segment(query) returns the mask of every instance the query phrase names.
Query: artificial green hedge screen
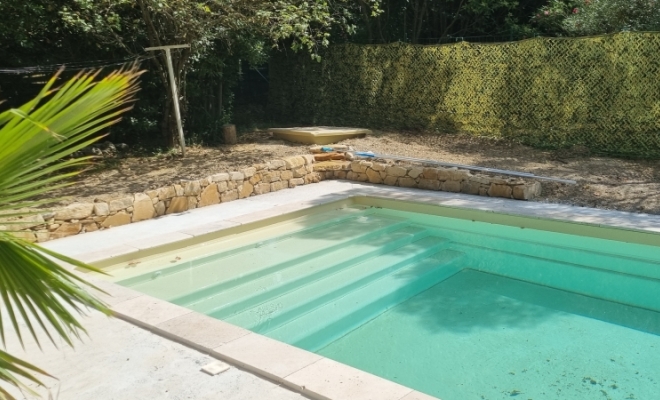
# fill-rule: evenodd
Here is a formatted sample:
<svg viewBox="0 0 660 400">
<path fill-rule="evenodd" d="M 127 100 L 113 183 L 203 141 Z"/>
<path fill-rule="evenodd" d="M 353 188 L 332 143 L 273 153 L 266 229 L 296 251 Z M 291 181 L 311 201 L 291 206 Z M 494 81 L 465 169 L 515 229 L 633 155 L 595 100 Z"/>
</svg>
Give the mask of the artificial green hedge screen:
<svg viewBox="0 0 660 400">
<path fill-rule="evenodd" d="M 269 110 L 274 121 L 374 128 L 417 129 L 445 132 L 459 131 L 495 137 L 503 137 L 538 147 L 559 148 L 577 145 L 586 146 L 596 153 L 630 157 L 660 158 L 660 33 L 628 33 L 582 38 L 536 38 L 517 42 L 493 44 L 461 43 L 435 46 L 402 44 L 372 45 L 345 44 L 332 46 L 325 52 L 320 63 L 310 60 L 308 56 L 281 53 L 273 58 L 270 67 Z"/>
</svg>

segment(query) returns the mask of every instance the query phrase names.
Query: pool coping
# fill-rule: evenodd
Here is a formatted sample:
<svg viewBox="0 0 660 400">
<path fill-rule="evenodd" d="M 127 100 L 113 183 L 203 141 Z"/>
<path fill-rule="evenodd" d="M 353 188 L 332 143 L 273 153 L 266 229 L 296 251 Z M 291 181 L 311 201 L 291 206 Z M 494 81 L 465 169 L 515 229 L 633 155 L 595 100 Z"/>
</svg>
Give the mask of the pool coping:
<svg viewBox="0 0 660 400">
<path fill-rule="evenodd" d="M 339 181 L 326 181 L 321 183 L 203 208 L 112 229 L 52 241 L 44 244 L 48 248 L 93 264 L 114 261 L 184 240 L 215 233 L 264 220 L 275 219 L 294 212 L 307 210 L 316 206 L 366 197 L 384 200 L 397 200 L 464 210 L 473 210 L 628 230 L 639 233 L 660 234 L 660 216 L 584 208 L 562 205 L 480 197 L 460 194 Z M 90 282 L 106 292 L 98 296 L 110 306 L 114 316 L 268 379 L 314 399 L 357 399 L 427 400 L 435 398 L 399 384 L 233 325 L 113 283 L 93 275 L 80 273 Z"/>
</svg>

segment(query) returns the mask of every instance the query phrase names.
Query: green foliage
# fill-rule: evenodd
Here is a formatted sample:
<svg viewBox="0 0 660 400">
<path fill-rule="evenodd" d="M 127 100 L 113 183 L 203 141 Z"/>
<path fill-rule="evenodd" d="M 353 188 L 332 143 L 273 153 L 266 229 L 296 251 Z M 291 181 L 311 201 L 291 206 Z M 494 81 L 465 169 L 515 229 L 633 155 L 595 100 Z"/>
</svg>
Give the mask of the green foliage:
<svg viewBox="0 0 660 400">
<path fill-rule="evenodd" d="M 116 72 L 96 81 L 96 73 L 81 73 L 58 88 L 54 87 L 57 77 L 51 78 L 36 98 L 21 107 L 0 113 L 0 211 L 3 225 L 8 226 L 10 231 L 0 231 L 0 297 L 11 327 L 22 344 L 26 329 L 39 345 L 39 329 L 56 345 L 55 337 L 60 337 L 68 344 L 84 330 L 73 314 L 82 314 L 86 308 L 110 314 L 105 305 L 84 290 L 85 285 L 93 287 L 59 263 L 63 262 L 82 269 L 97 271 L 93 267 L 15 237 L 10 230 L 20 227 L 21 218 L 32 214 L 24 209 L 59 200 L 53 199 L 34 201 L 34 197 L 68 184 L 66 180 L 79 172 L 81 167 L 89 163 L 91 157 L 71 158 L 72 154 L 102 137 L 100 133 L 116 122 L 121 114 L 126 111 L 136 92 L 136 81 L 139 74 L 134 68 Z M 27 389 L 16 376 L 41 384 L 32 373 L 46 374 L 37 368 L 0 351 L 0 380 L 23 390 Z M 4 344 L 6 326 L 0 323 L 0 336 Z M 0 388 L 0 394 L 7 398 L 13 398 L 6 390 Z"/>
<path fill-rule="evenodd" d="M 580 5 L 576 5 L 572 12 L 563 23 L 563 27 L 569 34 L 577 36 L 619 32 L 624 31 L 660 31 L 660 1 L 656 0 L 586 0 Z"/>
<path fill-rule="evenodd" d="M 660 33 L 620 33 L 615 35 L 587 38 L 536 38 L 513 43 L 491 44 L 461 43 L 453 45 L 429 46 L 402 44 L 376 45 L 347 44 L 331 46 L 321 64 L 306 62 L 298 58 L 279 57 L 271 63 L 270 81 L 271 85 L 270 101 L 271 113 L 279 122 L 378 128 L 417 129 L 442 132 L 464 132 L 508 139 L 540 147 L 557 148 L 575 145 L 585 146 L 597 153 L 631 157 L 660 158 L 660 108 L 657 103 L 660 86 L 657 71 L 660 61 Z"/>
</svg>

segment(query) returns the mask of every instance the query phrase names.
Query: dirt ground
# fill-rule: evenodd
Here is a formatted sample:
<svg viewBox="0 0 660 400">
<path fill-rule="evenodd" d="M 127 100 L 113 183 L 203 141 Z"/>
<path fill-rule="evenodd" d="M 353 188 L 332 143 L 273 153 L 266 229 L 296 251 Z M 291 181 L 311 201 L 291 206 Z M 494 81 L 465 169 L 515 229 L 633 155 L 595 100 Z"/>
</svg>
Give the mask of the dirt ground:
<svg viewBox="0 0 660 400">
<path fill-rule="evenodd" d="M 534 173 L 538 175 L 577 180 L 577 186 L 543 182 L 543 195 L 536 201 L 655 214 L 660 214 L 660 161 L 638 161 L 592 156 L 580 148 L 558 151 L 544 151 L 504 141 L 463 135 L 428 135 L 417 133 L 376 132 L 368 137 L 343 141 L 357 150 L 427 159 Z M 79 176 L 75 184 L 60 191 L 54 195 L 71 196 L 61 204 L 79 201 L 90 201 L 98 197 L 113 197 L 160 187 L 183 179 L 197 179 L 226 170 L 234 170 L 272 159 L 308 153 L 308 146 L 275 140 L 266 132 L 252 132 L 240 136 L 238 145 L 211 147 L 193 147 L 188 149 L 186 158 L 182 159 L 175 153 L 133 156 L 102 160 L 94 169 Z"/>
</svg>

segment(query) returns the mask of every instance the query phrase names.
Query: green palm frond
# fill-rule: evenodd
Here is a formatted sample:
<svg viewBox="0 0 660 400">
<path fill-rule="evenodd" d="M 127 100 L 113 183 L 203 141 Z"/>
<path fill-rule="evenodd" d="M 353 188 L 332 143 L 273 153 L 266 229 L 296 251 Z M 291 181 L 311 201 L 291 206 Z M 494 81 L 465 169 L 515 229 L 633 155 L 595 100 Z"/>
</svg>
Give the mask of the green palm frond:
<svg viewBox="0 0 660 400">
<path fill-rule="evenodd" d="M 34 214 L 29 208 L 51 202 L 58 199 L 32 200 L 37 196 L 69 184 L 66 180 L 81 172 L 81 168 L 90 162 L 91 157 L 71 157 L 72 154 L 101 138 L 102 131 L 119 120 L 119 116 L 129 109 L 137 90 L 137 82 L 140 72 L 133 66 L 99 78 L 99 72 L 82 72 L 59 87 L 55 87 L 58 75 L 51 79 L 34 99 L 21 107 L 0 113 L 0 212 L 6 226 L 10 231 L 13 223 L 20 227 L 20 220 L 10 220 Z M 26 332 L 41 346 L 39 338 L 41 331 L 54 345 L 57 336 L 70 345 L 85 330 L 75 317 L 92 308 L 109 315 L 109 310 L 103 303 L 87 292 L 86 288 L 95 288 L 70 271 L 63 263 L 86 270 L 101 272 L 93 267 L 15 237 L 9 231 L 0 231 L 0 340 L 5 344 L 5 329 L 12 328 L 21 343 Z M 42 385 L 33 373 L 47 375 L 45 372 L 0 350 L 0 380 L 21 390 L 29 390 L 21 381 L 26 380 Z M 0 398 L 14 399 L 6 389 L 0 387 Z"/>
</svg>

